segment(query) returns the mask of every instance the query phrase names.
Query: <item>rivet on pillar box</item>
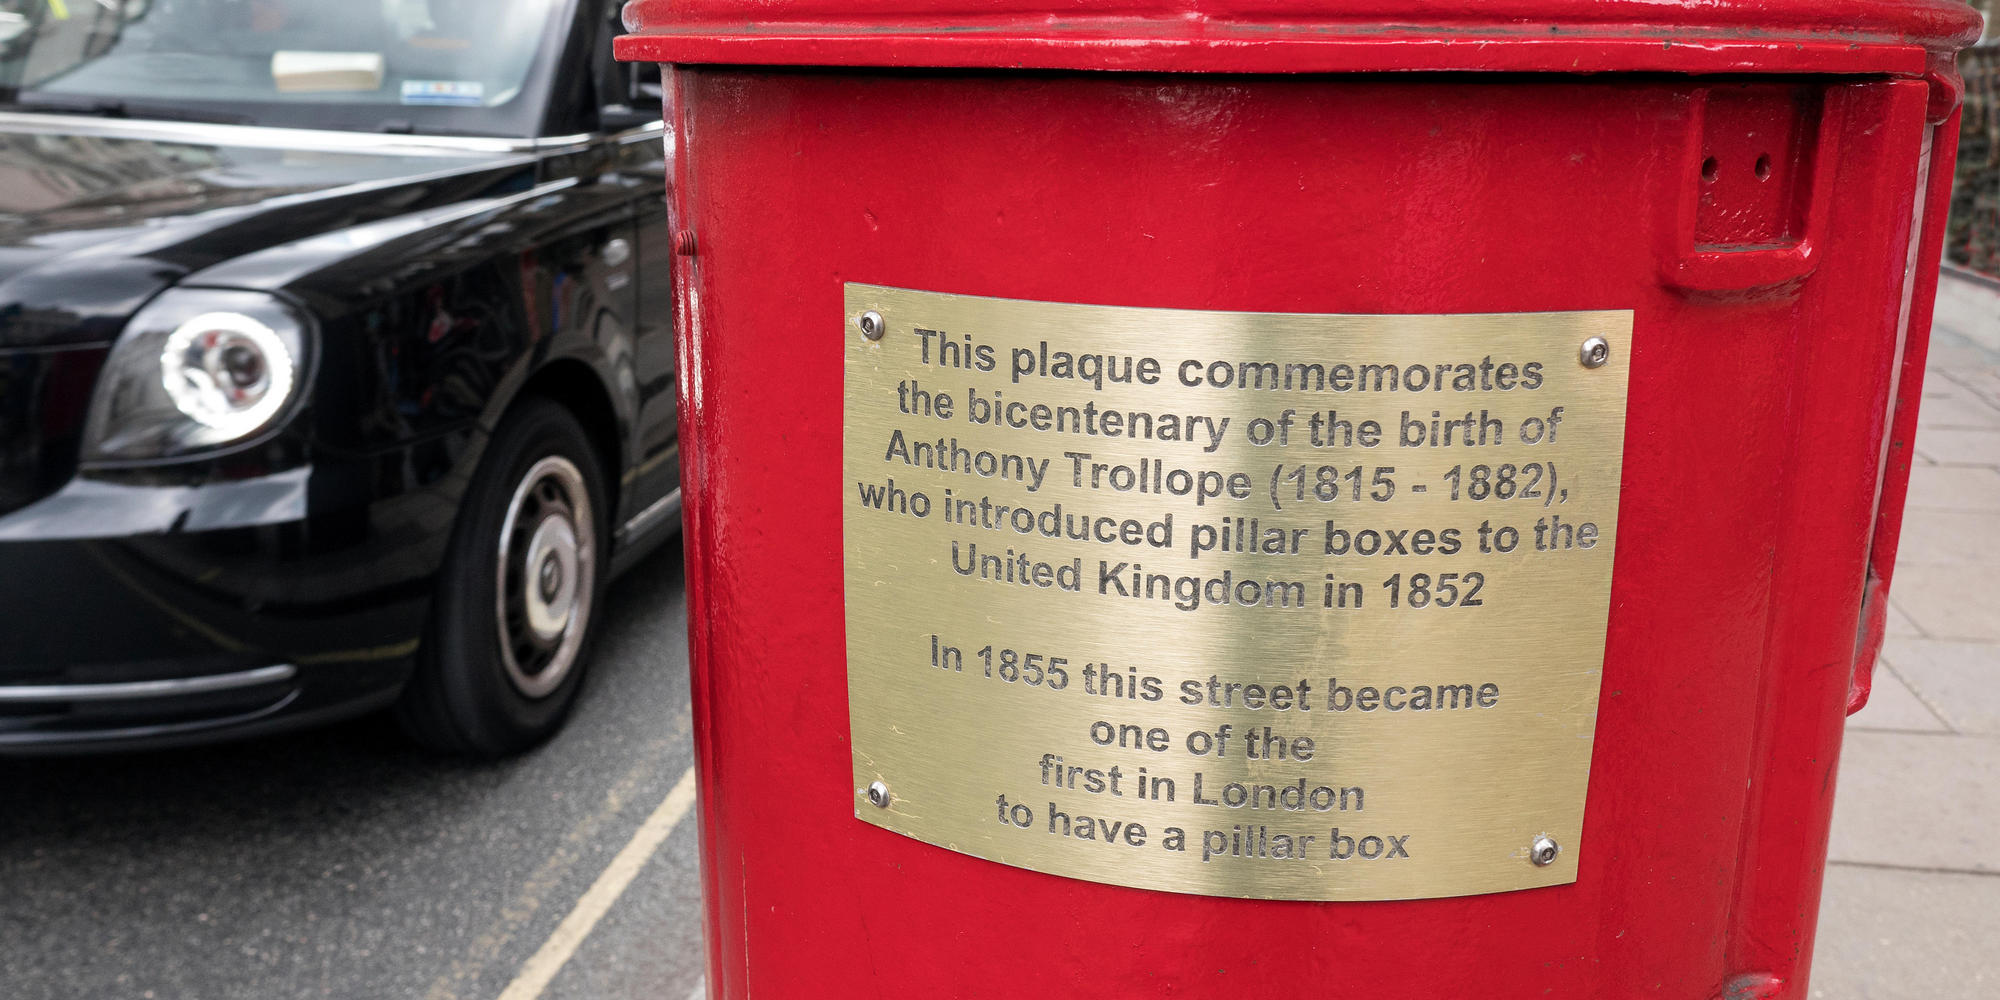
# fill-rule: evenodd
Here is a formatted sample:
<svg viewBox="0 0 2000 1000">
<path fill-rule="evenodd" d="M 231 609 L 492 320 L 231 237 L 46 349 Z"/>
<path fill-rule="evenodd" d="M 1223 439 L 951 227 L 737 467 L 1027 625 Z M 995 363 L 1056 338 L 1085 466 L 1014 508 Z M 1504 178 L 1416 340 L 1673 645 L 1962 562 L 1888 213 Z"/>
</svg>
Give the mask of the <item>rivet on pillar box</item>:
<svg viewBox="0 0 2000 1000">
<path fill-rule="evenodd" d="M 1865 699 L 1896 547 L 1959 121 L 1954 52 L 1979 34 L 1978 15 L 1950 0 L 1511 0 L 1471 2 L 634 0 L 620 58 L 661 64 L 667 99 L 677 298 L 709 986 L 714 997 L 1339 996 L 1805 998 L 1844 713 Z"/>
</svg>

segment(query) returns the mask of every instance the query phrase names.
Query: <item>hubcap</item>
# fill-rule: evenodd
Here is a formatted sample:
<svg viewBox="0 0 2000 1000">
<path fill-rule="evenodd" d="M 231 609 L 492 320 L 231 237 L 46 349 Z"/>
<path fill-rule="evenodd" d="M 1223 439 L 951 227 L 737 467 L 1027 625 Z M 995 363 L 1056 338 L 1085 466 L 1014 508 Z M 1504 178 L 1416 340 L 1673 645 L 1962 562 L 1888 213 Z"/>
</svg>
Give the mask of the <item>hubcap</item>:
<svg viewBox="0 0 2000 1000">
<path fill-rule="evenodd" d="M 559 639 L 569 622 L 574 605 L 578 542 L 569 518 L 557 511 L 544 516 L 530 539 L 524 566 L 540 568 L 535 574 L 535 586 L 527 589 L 524 604 L 527 625 L 536 638 L 546 643 Z"/>
<path fill-rule="evenodd" d="M 496 608 L 503 665 L 511 683 L 526 698 L 543 698 L 559 687 L 576 662 L 591 611 L 595 581 L 595 539 L 593 514 L 581 472 L 563 456 L 549 456 L 536 463 L 521 480 L 511 498 L 500 536 Z"/>
</svg>

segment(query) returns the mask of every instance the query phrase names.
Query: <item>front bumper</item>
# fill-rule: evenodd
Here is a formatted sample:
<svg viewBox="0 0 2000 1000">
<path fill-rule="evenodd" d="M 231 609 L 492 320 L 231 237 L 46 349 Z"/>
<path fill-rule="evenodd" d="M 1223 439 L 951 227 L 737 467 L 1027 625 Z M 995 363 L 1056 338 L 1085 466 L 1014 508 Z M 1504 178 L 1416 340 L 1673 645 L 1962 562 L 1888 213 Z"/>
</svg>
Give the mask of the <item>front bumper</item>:
<svg viewBox="0 0 2000 1000">
<path fill-rule="evenodd" d="M 387 705 L 397 694 L 417 653 L 428 611 L 431 585 L 450 526 L 453 506 L 430 490 L 371 500 L 334 487 L 354 477 L 318 475 L 309 467 L 269 476 L 193 486 L 144 485 L 80 478 L 52 496 L 0 520 L 0 753 L 124 749 L 203 741 L 279 729 Z"/>
</svg>

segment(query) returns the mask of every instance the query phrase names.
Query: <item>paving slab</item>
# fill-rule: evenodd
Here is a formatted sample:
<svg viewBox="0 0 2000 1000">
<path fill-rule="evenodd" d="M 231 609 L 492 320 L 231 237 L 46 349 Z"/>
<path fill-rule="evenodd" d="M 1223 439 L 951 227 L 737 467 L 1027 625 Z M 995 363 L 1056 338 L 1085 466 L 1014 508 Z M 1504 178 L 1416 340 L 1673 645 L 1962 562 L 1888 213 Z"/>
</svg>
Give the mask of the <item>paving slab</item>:
<svg viewBox="0 0 2000 1000">
<path fill-rule="evenodd" d="M 2000 786 L 2000 740 L 1931 733 L 1880 732 L 1850 728 L 1841 760 L 1829 857 L 1836 862 L 1921 869 L 2000 874 L 2000 799 L 1992 791 Z"/>
<path fill-rule="evenodd" d="M 2000 564 L 2000 513 L 1944 511 L 1927 511 L 1921 516 L 1905 518 L 1897 555 L 1898 570 L 1910 565 Z"/>
<path fill-rule="evenodd" d="M 1918 427 L 1937 427 L 1986 429 L 2000 428 L 2000 410 L 1972 391 L 1960 386 L 1946 378 L 1927 378 L 1919 413 Z"/>
<path fill-rule="evenodd" d="M 1950 330 L 1940 328 L 1934 334 L 1926 362 L 1934 376 L 1939 373 L 1946 373 L 1959 385 L 1973 388 L 1993 402 L 1994 390 L 2000 390 L 2000 381 L 1985 385 L 1973 385 L 1985 379 L 1985 367 L 1994 363 L 1999 354 L 1988 348 Z"/>
<path fill-rule="evenodd" d="M 1955 565 L 1924 565 L 1909 572 L 1898 572 L 1894 580 L 1892 601 L 1922 632 L 1931 637 L 1970 640 L 2000 641 L 2000 588 L 1994 585 L 1995 568 L 1987 565 L 1970 563 Z"/>
<path fill-rule="evenodd" d="M 1900 636 L 1923 637 L 1925 634 L 1906 613 L 1896 606 L 1895 598 L 1891 597 L 1887 613 L 1885 631 L 1886 636 Z"/>
<path fill-rule="evenodd" d="M 1878 661 L 1869 700 L 1862 710 L 1849 718 L 1848 728 L 1887 731 L 1946 732 L 1950 729 L 1939 717 L 1886 662 Z"/>
<path fill-rule="evenodd" d="M 1989 1000 L 2000 995 L 2000 876 L 1961 876 L 1835 865 L 1827 871 L 1825 897 L 1829 902 L 1821 918 L 1809 990 L 1813 1000 Z"/>
<path fill-rule="evenodd" d="M 1913 468 L 1910 480 L 1905 523 L 1906 527 L 1926 520 L 1919 512 L 1938 511 L 1990 512 L 2000 513 L 2000 469 L 1988 467 L 1942 466 L 1919 466 Z"/>
<path fill-rule="evenodd" d="M 1974 430 L 1930 427 L 1920 428 L 1914 445 L 1918 454 L 1940 465 L 1979 465 L 1990 466 L 2000 461 L 2000 430 Z"/>
<path fill-rule="evenodd" d="M 1887 640 L 1882 657 L 1922 703 L 1932 707 L 1951 729 L 1968 734 L 2000 736 L 2000 644 L 1900 637 Z"/>
<path fill-rule="evenodd" d="M 1945 272 L 1941 277 L 1934 306 L 1933 324 L 1938 333 L 1948 333 L 1960 337 L 1989 351 L 2000 352 L 2000 307 L 2000 287 Z"/>
<path fill-rule="evenodd" d="M 2000 405 L 2000 370 L 1995 370 L 1991 354 L 1982 348 L 1964 346 L 1966 342 L 1959 340 L 1957 345 L 1947 349 L 1945 357 L 1939 357 L 1934 349 L 1930 361 L 1934 364 L 1926 381 L 1926 387 L 1944 381 L 1968 390 L 1989 404 Z"/>
</svg>

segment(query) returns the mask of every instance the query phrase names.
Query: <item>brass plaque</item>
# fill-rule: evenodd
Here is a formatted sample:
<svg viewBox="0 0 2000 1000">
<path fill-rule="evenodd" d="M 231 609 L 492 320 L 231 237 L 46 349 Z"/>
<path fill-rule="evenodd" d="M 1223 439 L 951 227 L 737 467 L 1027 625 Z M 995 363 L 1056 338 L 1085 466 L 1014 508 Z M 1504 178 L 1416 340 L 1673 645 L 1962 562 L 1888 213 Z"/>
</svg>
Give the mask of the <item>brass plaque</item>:
<svg viewBox="0 0 2000 1000">
<path fill-rule="evenodd" d="M 857 817 L 930 844 L 1039 872 L 1164 891 L 1266 899 L 1359 900 L 1443 897 L 1565 884 L 1576 879 L 1612 578 L 1632 324 L 1630 311 L 1460 315 L 1300 315 L 1128 308 L 999 299 L 846 285 L 843 508 L 848 672 Z"/>
</svg>

